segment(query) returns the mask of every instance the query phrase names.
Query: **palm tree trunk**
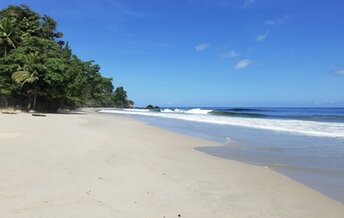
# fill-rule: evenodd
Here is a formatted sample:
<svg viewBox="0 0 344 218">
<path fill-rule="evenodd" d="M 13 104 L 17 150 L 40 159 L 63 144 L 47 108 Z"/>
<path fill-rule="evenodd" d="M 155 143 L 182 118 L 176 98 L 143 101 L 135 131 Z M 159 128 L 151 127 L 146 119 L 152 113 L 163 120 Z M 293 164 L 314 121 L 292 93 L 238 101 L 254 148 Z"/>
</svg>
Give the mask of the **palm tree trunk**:
<svg viewBox="0 0 344 218">
<path fill-rule="evenodd" d="M 8 56 L 7 55 L 7 47 L 5 43 L 4 48 L 4 57 Z"/>
<path fill-rule="evenodd" d="M 27 108 L 29 112 L 31 109 L 31 98 L 32 100 L 31 95 L 32 94 L 28 93 L 28 104 Z"/>
<path fill-rule="evenodd" d="M 37 93 L 37 81 L 35 81 L 35 87 L 34 98 L 33 105 L 33 109 L 36 109 L 36 105 Z"/>
</svg>

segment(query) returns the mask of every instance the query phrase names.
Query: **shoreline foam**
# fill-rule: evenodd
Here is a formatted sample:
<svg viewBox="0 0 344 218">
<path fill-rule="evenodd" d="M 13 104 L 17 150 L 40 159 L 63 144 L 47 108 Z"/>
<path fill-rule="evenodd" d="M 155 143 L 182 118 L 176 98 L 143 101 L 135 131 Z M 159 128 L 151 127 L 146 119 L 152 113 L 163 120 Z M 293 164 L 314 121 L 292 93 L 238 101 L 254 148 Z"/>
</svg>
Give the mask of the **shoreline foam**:
<svg viewBox="0 0 344 218">
<path fill-rule="evenodd" d="M 208 115 L 204 112 L 188 113 L 184 113 L 162 112 L 157 112 L 137 110 L 128 110 L 108 109 L 104 109 L 99 111 L 101 113 L 110 113 L 115 114 L 134 115 L 159 117 L 189 121 L 213 124 L 224 125 L 239 126 L 251 128 L 262 129 L 283 132 L 305 135 L 320 137 L 325 137 L 344 138 L 344 123 L 319 122 L 313 121 L 292 120 L 280 119 L 247 118 L 239 117 L 228 117 L 222 116 Z"/>
</svg>

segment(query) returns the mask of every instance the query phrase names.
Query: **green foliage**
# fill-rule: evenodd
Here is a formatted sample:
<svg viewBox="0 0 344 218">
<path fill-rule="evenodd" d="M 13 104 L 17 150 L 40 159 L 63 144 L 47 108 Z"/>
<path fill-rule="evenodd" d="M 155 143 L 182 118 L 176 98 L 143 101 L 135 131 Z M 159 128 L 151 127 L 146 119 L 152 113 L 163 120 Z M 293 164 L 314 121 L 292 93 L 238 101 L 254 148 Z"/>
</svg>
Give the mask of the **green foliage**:
<svg viewBox="0 0 344 218">
<path fill-rule="evenodd" d="M 131 107 L 134 103 L 128 99 L 126 92 L 121 86 L 114 91 L 114 87 L 112 83 L 112 79 L 103 77 L 100 72 L 100 66 L 91 61 L 83 62 L 77 56 L 73 54 L 68 44 L 60 40 L 63 34 L 56 31 L 57 24 L 55 20 L 47 15 L 41 16 L 25 5 L 15 6 L 12 5 L 0 11 L 0 95 L 4 96 L 8 99 L 14 99 L 16 104 L 27 105 L 28 109 L 31 109 L 31 104 L 35 109 L 50 110 L 55 110 L 60 107 L 72 108 L 82 106 L 102 106 Z"/>
<path fill-rule="evenodd" d="M 18 31 L 16 27 L 15 26 L 14 20 L 10 20 L 9 18 L 5 17 L 0 20 L 0 44 L 2 49 L 1 50 L 2 55 L 6 57 L 9 51 L 12 49 L 16 48 L 16 47 L 18 44 Z"/>
<path fill-rule="evenodd" d="M 113 101 L 115 102 L 115 106 L 119 108 L 133 107 L 133 102 L 129 100 L 128 101 L 127 93 L 124 89 L 123 87 L 117 87 L 113 95 Z"/>
<path fill-rule="evenodd" d="M 26 82 L 32 83 L 38 79 L 38 76 L 36 72 L 35 74 L 33 73 L 31 74 L 30 72 L 26 71 L 18 71 L 12 74 L 12 79 L 17 83 L 21 83 L 22 87 Z"/>
<path fill-rule="evenodd" d="M 28 110 L 32 109 L 31 108 L 31 100 L 32 98 L 31 93 L 34 93 L 33 104 L 34 109 L 36 105 L 37 93 L 38 86 L 37 82 L 39 79 L 39 75 L 40 65 L 42 62 L 43 56 L 42 56 L 37 53 L 31 53 L 25 56 L 25 61 L 23 66 L 18 66 L 19 70 L 13 73 L 12 75 L 12 79 L 17 83 L 21 84 L 21 88 L 22 87 L 27 83 L 32 84 L 34 84 L 34 89 L 29 89 L 27 90 L 28 100 Z"/>
</svg>

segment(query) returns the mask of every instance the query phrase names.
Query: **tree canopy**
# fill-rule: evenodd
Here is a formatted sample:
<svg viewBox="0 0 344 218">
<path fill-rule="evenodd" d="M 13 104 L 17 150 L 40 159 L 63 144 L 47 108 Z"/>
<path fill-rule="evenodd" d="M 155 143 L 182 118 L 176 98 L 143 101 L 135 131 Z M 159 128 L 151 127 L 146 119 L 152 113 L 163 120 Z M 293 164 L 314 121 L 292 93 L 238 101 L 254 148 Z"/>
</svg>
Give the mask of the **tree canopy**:
<svg viewBox="0 0 344 218">
<path fill-rule="evenodd" d="M 65 43 L 62 39 L 63 34 L 57 31 L 57 22 L 52 18 L 46 15 L 41 15 L 33 11 L 26 5 L 15 6 L 11 5 L 0 11 L 0 106 L 6 105 L 24 107 L 28 109 L 49 110 L 55 110 L 58 108 L 73 108 L 82 106 L 107 107 L 131 107 L 134 103 L 128 99 L 127 94 L 123 87 L 118 87 L 114 92 L 114 87 L 111 78 L 102 77 L 100 70 L 100 66 L 91 61 L 82 61 L 73 53 L 68 43 Z"/>
</svg>

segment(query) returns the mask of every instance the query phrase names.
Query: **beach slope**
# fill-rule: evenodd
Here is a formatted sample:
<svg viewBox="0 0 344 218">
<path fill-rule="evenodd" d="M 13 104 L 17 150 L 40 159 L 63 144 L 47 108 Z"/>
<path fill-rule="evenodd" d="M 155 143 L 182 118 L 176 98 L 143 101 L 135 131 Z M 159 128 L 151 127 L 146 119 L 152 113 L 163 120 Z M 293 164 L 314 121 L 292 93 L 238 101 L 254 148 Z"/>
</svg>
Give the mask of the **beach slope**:
<svg viewBox="0 0 344 218">
<path fill-rule="evenodd" d="M 8 218 L 15 217 L 32 218 L 41 217 L 106 218 L 115 217 L 146 218 L 191 217 L 196 218 L 239 217 L 279 217 L 342 218 L 344 214 L 344 205 L 269 169 L 214 157 L 194 150 L 198 146 L 211 146 L 215 143 L 178 134 L 121 116 L 96 114 L 92 113 L 87 115 L 67 115 L 49 114 L 45 117 L 34 117 L 28 114 L 0 115 L 0 216 Z"/>
</svg>

